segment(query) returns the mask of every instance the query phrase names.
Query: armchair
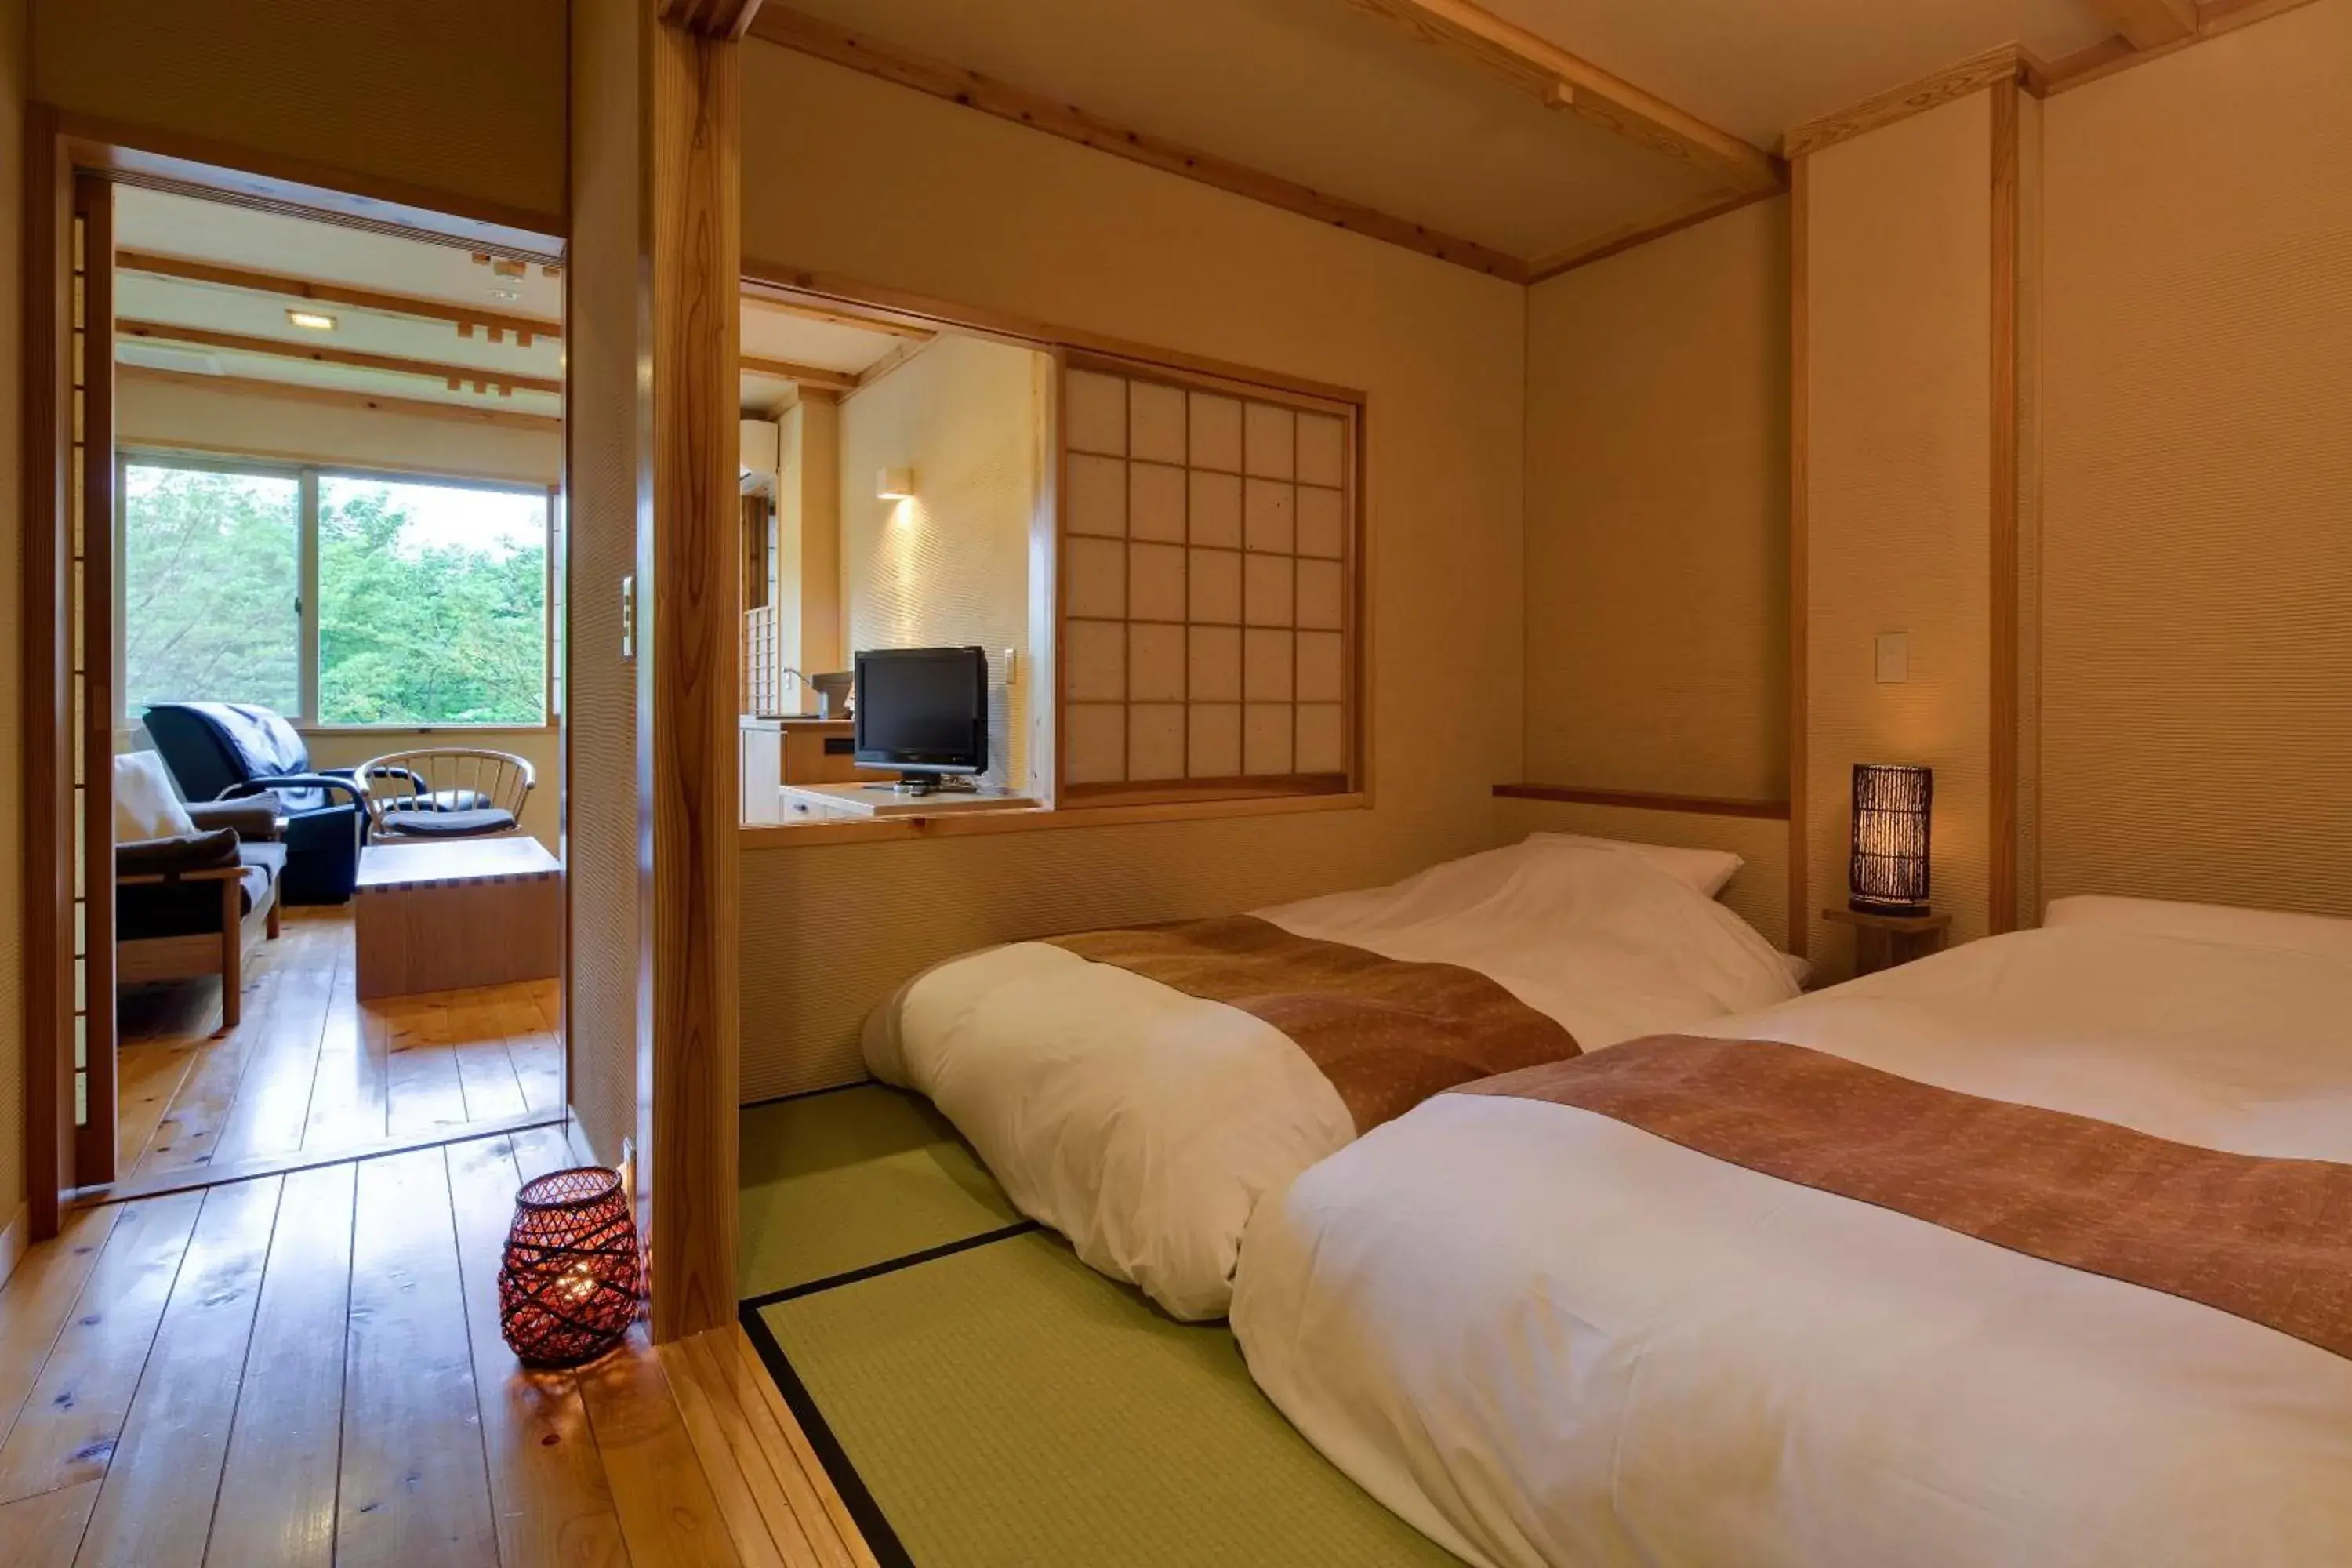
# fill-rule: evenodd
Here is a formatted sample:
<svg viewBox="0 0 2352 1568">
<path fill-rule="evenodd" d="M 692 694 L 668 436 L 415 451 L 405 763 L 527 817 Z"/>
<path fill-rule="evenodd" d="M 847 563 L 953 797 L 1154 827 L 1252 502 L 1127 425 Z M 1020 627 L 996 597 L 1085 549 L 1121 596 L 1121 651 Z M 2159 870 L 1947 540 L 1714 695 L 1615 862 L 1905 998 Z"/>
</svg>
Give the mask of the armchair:
<svg viewBox="0 0 2352 1568">
<path fill-rule="evenodd" d="M 302 738 L 283 717 L 266 708 L 224 703 L 178 703 L 149 707 L 144 715 L 146 728 L 185 796 L 192 804 L 224 801 L 268 794 L 286 821 L 283 900 L 298 904 L 336 904 L 349 901 L 356 879 L 359 851 L 367 833 L 362 791 L 348 769 L 313 770 Z"/>
<path fill-rule="evenodd" d="M 222 1028 L 230 1029 L 240 1024 L 244 950 L 257 939 L 279 935 L 278 886 L 287 858 L 284 845 L 272 841 L 278 825 L 275 811 L 265 804 L 190 806 L 198 832 L 119 843 L 115 849 L 116 982 L 125 984 L 220 975 L 222 987 Z"/>
</svg>

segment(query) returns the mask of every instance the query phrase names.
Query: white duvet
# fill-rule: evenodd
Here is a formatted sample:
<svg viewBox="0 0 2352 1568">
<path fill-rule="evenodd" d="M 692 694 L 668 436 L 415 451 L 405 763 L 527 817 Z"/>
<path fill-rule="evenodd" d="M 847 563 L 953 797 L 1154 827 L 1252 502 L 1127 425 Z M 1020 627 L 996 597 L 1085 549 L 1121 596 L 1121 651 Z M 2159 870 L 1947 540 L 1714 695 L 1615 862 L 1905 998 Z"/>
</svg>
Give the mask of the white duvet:
<svg viewBox="0 0 2352 1568">
<path fill-rule="evenodd" d="M 1205 1320 L 1226 1311 L 1240 1237 L 1259 1200 L 1356 1136 L 1339 1095 L 1286 1037 L 1251 1016 L 1043 943 L 1024 942 L 957 959 L 920 975 L 869 1020 L 864 1048 L 875 1075 L 927 1094 L 973 1145 L 1022 1212 L 1064 1234 L 1090 1266 L 1140 1287 L 1174 1316 Z M 1796 993 L 1781 957 L 1737 917 L 1633 850 L 1539 834 L 1518 845 L 1446 863 L 1391 886 L 1255 911 L 1298 935 L 1353 944 L 1398 960 L 1452 963 L 1479 971 L 1559 1022 L 1587 1048 L 1766 1005 Z"/>
<path fill-rule="evenodd" d="M 1245 1239 L 1231 1317 L 1255 1377 L 1314 1444 L 1390 1507 L 1474 1563 L 1815 1568 L 2352 1564 L 2352 1362 L 2207 1306 L 2043 1262 L 1900 1215 L 1726 1164 L 1598 1115 L 1546 1102 L 1439 1096 L 1336 1154 L 1258 1210 Z M 2234 1152 L 2352 1161 L 2352 923 L 2108 900 L 2053 905 L 2049 929 L 1986 942 L 1696 1033 L 1796 1042 L 1954 1089 L 2096 1117 L 2157 1135 Z"/>
</svg>

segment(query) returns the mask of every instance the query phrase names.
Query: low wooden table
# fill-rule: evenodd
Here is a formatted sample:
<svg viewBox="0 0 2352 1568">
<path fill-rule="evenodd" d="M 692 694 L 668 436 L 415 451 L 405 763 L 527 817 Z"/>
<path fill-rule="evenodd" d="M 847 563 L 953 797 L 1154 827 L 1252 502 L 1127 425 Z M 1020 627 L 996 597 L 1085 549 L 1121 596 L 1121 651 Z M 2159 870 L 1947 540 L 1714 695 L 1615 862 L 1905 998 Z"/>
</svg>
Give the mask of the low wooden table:
<svg viewBox="0 0 2352 1568">
<path fill-rule="evenodd" d="M 1929 911 L 1914 916 L 1894 916 L 1832 907 L 1822 911 L 1824 920 L 1855 928 L 1856 975 L 1874 973 L 1944 950 L 1953 916 Z"/>
<path fill-rule="evenodd" d="M 535 837 L 503 837 L 371 844 L 362 851 L 355 891 L 356 993 L 362 999 L 555 977 L 559 973 L 563 924 L 562 866 Z"/>
</svg>

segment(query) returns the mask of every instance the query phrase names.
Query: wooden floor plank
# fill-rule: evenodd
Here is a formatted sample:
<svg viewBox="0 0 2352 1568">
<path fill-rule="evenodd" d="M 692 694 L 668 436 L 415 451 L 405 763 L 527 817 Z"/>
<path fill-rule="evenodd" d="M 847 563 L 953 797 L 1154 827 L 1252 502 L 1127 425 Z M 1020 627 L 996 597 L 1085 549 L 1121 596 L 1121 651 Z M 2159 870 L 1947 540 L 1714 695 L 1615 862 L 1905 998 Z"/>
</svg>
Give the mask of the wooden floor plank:
<svg viewBox="0 0 2352 1568">
<path fill-rule="evenodd" d="M 347 1163 L 287 1175 L 254 1327 L 255 1353 L 247 1357 L 205 1562 L 213 1568 L 268 1564 L 275 1568 L 330 1568 L 333 1559 L 355 1168 Z"/>
<path fill-rule="evenodd" d="M 581 1371 L 579 1382 L 633 1563 L 638 1568 L 739 1568 L 742 1563 L 670 1392 L 668 1380 L 639 1328 L 628 1347 Z"/>
<path fill-rule="evenodd" d="M 58 1237 L 30 1249 L 0 1290 L 0 1447 L 5 1447 L 26 1398 L 47 1361 L 122 1211 L 112 1206 L 77 1211 L 64 1218 Z"/>
<path fill-rule="evenodd" d="M 751 1392 L 742 1401 L 748 1407 L 755 1398 L 764 1408 L 817 1501 L 822 1513 L 832 1527 L 833 1537 L 856 1568 L 879 1568 L 847 1508 L 782 1397 L 740 1322 L 729 1331 L 741 1386 Z"/>
<path fill-rule="evenodd" d="M 124 1205 L 5 1445 L 0 1445 L 0 1503 L 104 1476 L 203 1202 L 201 1194 L 184 1194 Z"/>
<path fill-rule="evenodd" d="M 202 1036 L 166 1035 L 131 1042 L 127 1037 L 118 1055 L 117 1173 L 126 1177 L 137 1170 L 168 1107 L 206 1045 Z"/>
<path fill-rule="evenodd" d="M 457 1223 L 469 1335 L 501 1563 L 507 1568 L 541 1564 L 625 1566 L 628 1559 L 614 1503 L 572 1373 L 522 1368 L 502 1338 L 498 1306 L 498 1272 L 519 1179 L 511 1144 L 501 1138 L 449 1145 L 445 1152 Z"/>
<path fill-rule="evenodd" d="M 222 1164 L 295 1151 L 302 1146 L 332 991 L 338 935 L 333 929 L 307 921 L 290 928 L 278 940 L 278 978 L 271 1005 L 251 1045 L 233 1104 L 215 1140 L 208 1163 Z"/>
<path fill-rule="evenodd" d="M 526 987 L 500 988 L 501 995 L 495 1015 L 527 1105 L 533 1110 L 560 1110 L 563 1103 L 563 1054 L 559 1038 Z"/>
<path fill-rule="evenodd" d="M 710 1488 L 744 1568 L 804 1568 L 814 1560 L 787 1510 L 782 1516 L 786 1537 L 801 1554 L 789 1558 L 751 1482 L 735 1458 L 707 1395 L 696 1381 L 679 1343 L 660 1346 L 656 1352 L 698 1460 Z"/>
<path fill-rule="evenodd" d="M 240 1026 L 207 1040 L 163 1115 L 135 1174 L 205 1165 L 234 1109 L 247 1066 L 269 1025 L 269 1017 L 287 971 L 278 953 L 266 951 L 253 959 L 247 974 Z"/>
<path fill-rule="evenodd" d="M 382 1028 L 371 1030 L 356 999 L 354 965 L 349 942 L 339 944 L 331 995 L 322 1030 L 317 1072 L 301 1146 L 308 1151 L 337 1151 L 375 1142 L 387 1136 L 386 1064 L 389 1045 Z"/>
<path fill-rule="evenodd" d="M 390 1136 L 413 1136 L 463 1127 L 468 1119 L 455 1052 L 448 1044 L 445 1005 L 436 996 L 392 998 L 367 1006 L 381 1016 L 388 1032 L 387 1088 L 387 1130 Z"/>
<path fill-rule="evenodd" d="M 6 1545 L 5 1562 L 13 1568 L 67 1568 L 74 1560 L 101 1483 L 95 1479 L 0 1506 L 0 1543 Z"/>
<path fill-rule="evenodd" d="M 530 1109 L 522 1091 L 499 1019 L 499 997 L 495 987 L 446 992 L 445 1013 L 449 1030 L 448 1040 L 457 1060 L 467 1121 L 480 1121 L 520 1114 Z"/>
<path fill-rule="evenodd" d="M 665 1364 L 672 1369 L 674 1387 L 681 1387 L 680 1405 L 690 1415 L 697 1397 L 717 1426 L 728 1450 L 725 1456 L 703 1455 L 706 1470 L 715 1472 L 729 1460 L 744 1479 L 775 1548 L 793 1568 L 848 1568 L 848 1562 L 780 1436 L 772 1450 L 761 1441 L 762 1433 L 741 1404 L 724 1362 L 733 1359 L 727 1329 L 695 1335 L 665 1348 Z M 689 1435 L 698 1432 L 695 1421 L 689 1418 Z M 681 1381 L 676 1370 L 682 1363 L 686 1375 Z"/>
<path fill-rule="evenodd" d="M 497 1552 L 446 1167 L 441 1151 L 435 1148 L 366 1162 L 358 1167 L 349 1333 L 346 1353 L 336 1562 L 340 1568 L 468 1568 L 497 1563 Z"/>
<path fill-rule="evenodd" d="M 76 1563 L 82 1568 L 200 1568 L 220 1481 L 283 1184 L 274 1178 L 214 1188 L 207 1194 L 112 1458 Z"/>
</svg>

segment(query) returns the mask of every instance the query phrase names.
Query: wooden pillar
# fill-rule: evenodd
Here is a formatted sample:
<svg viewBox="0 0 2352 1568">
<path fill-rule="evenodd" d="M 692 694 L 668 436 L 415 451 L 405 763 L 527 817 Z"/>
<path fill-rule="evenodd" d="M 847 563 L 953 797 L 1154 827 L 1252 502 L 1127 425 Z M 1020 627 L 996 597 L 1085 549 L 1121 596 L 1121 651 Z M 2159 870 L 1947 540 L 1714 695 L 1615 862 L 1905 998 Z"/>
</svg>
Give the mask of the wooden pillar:
<svg viewBox="0 0 2352 1568">
<path fill-rule="evenodd" d="M 641 1058 L 639 1169 L 651 1235 L 653 1336 L 660 1342 L 726 1325 L 735 1318 L 737 1107 L 739 1083 L 737 654 L 740 553 L 737 548 L 738 303 L 740 289 L 740 37 L 757 0 L 660 0 L 648 52 L 646 102 L 646 245 L 651 338 L 649 483 L 640 511 L 637 589 L 643 643 L 637 664 L 640 789 L 649 870 L 644 923 L 650 1047 Z"/>
</svg>

